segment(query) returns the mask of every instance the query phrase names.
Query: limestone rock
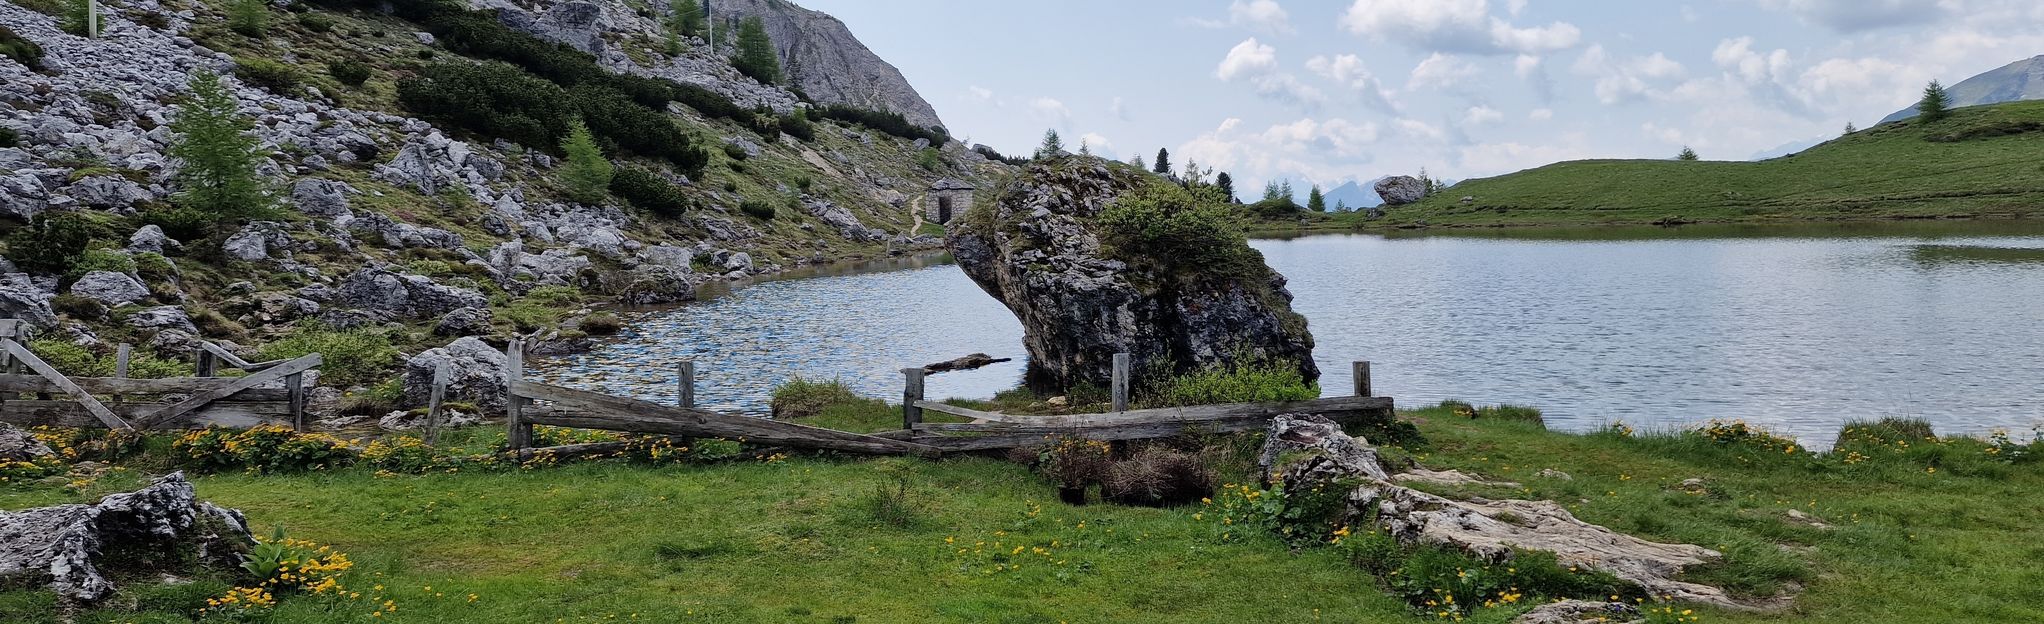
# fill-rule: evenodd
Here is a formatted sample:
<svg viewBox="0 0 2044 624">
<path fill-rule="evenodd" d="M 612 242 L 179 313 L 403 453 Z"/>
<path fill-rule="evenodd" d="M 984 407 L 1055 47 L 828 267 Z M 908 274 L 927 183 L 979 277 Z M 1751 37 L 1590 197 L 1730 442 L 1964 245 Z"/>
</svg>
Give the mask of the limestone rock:
<svg viewBox="0 0 2044 624">
<path fill-rule="evenodd" d="M 461 307 L 482 307 L 487 305 L 487 298 L 474 290 L 440 284 L 427 277 L 365 267 L 348 277 L 335 292 L 336 303 L 342 307 L 363 311 L 386 318 L 422 318 L 440 315 Z"/>
<path fill-rule="evenodd" d="M 1418 201 L 1426 196 L 1428 191 L 1425 183 L 1419 179 L 1409 176 L 1391 176 L 1378 180 L 1374 185 L 1374 190 L 1382 199 L 1384 204 L 1394 206 L 1409 204 Z"/>
<path fill-rule="evenodd" d="M 808 196 L 804 196 L 800 202 L 809 213 L 836 229 L 848 239 L 858 242 L 870 242 L 883 240 L 887 237 L 887 233 L 867 226 L 858 220 L 849 210 L 823 198 Z"/>
<path fill-rule="evenodd" d="M 127 322 L 132 327 L 143 329 L 152 329 L 163 328 L 180 330 L 195 335 L 198 331 L 183 309 L 177 306 L 166 305 L 143 309 L 129 315 Z"/>
<path fill-rule="evenodd" d="M 141 300 L 149 296 L 150 292 L 146 287 L 127 274 L 111 271 L 89 271 L 70 286 L 71 294 L 95 300 L 110 306 L 117 306 Z"/>
<path fill-rule="evenodd" d="M 129 560 L 106 560 L 101 554 L 117 544 L 126 550 L 155 555 L 151 559 L 175 561 L 195 553 L 198 561 L 229 571 L 253 541 L 242 513 L 197 501 L 192 485 L 181 472 L 172 473 L 137 491 L 107 496 L 95 504 L 70 504 L 0 513 L 0 584 L 45 586 L 67 600 L 93 602 L 111 596 L 117 588 L 99 569 L 104 565 L 133 565 Z"/>
<path fill-rule="evenodd" d="M 1651 595 L 1683 601 L 1747 609 L 1718 588 L 1675 579 L 1684 569 L 1721 560 L 1721 553 L 1695 545 L 1653 543 L 1579 520 L 1559 504 L 1549 501 L 1467 499 L 1455 500 L 1400 486 L 1380 475 L 1386 472 L 1366 442 L 1346 435 L 1335 422 L 1316 416 L 1281 415 L 1272 420 L 1262 457 L 1267 462 L 1279 457 L 1305 457 L 1281 468 L 1287 490 L 1356 480 L 1359 484 L 1348 494 L 1346 516 L 1358 522 L 1372 521 L 1402 542 L 1445 545 L 1495 563 L 1510 560 L 1516 548 L 1553 552 L 1560 564 L 1600 570 L 1641 588 Z"/>
<path fill-rule="evenodd" d="M 492 314 L 488 308 L 464 307 L 448 312 L 432 329 L 434 335 L 456 337 L 482 335 L 491 332 Z"/>
<path fill-rule="evenodd" d="M 299 211 L 309 215 L 332 218 L 352 216 L 348 194 L 355 190 L 345 183 L 313 178 L 305 178 L 294 184 L 292 191 L 292 203 Z"/>
<path fill-rule="evenodd" d="M 946 243 L 967 275 L 1019 317 L 1030 358 L 1026 381 L 1037 390 L 1056 392 L 1081 384 L 1109 385 L 1113 354 L 1130 352 L 1135 370 L 1180 373 L 1252 361 L 1271 362 L 1294 368 L 1309 382 L 1319 376 L 1304 318 L 1292 311 L 1283 276 L 1263 265 L 1257 252 L 1243 244 L 1242 255 L 1255 258 L 1251 267 L 1231 267 L 1225 272 L 1167 265 L 1155 258 L 1110 258 L 1094 221 L 1101 211 L 1121 196 L 1156 182 L 1153 175 L 1088 157 L 1063 157 L 1030 165 L 994 202 L 974 208 L 992 215 L 959 220 Z"/>
<path fill-rule="evenodd" d="M 48 446 L 26 431 L 11 424 L 0 422 L 0 462 L 24 462 L 51 455 L 52 451 Z"/>
<path fill-rule="evenodd" d="M 488 414 L 500 413 L 505 404 L 505 353 L 472 336 L 458 339 L 446 346 L 427 350 L 406 361 L 403 379 L 403 405 L 424 406 L 429 400 L 435 368 L 443 361 L 449 365 L 448 387 L 444 400 L 471 402 Z"/>
<path fill-rule="evenodd" d="M 292 241 L 280 223 L 268 221 L 257 221 L 251 223 L 222 243 L 222 251 L 232 258 L 245 261 L 259 261 L 269 259 L 276 254 L 288 259 Z"/>
<path fill-rule="evenodd" d="M 1512 620 L 1512 624 L 1633 624 L 1643 622 L 1644 618 L 1637 607 L 1619 602 L 1596 602 L 1577 600 L 1567 600 L 1539 606 Z"/>
<path fill-rule="evenodd" d="M 143 226 L 131 235 L 127 248 L 130 252 L 145 252 L 162 254 L 169 250 L 180 248 L 182 244 L 177 241 L 169 238 L 159 226 L 152 224 Z"/>
<path fill-rule="evenodd" d="M 40 286 L 27 273 L 7 273 L 0 276 L 0 316 L 22 319 L 32 325 L 39 327 L 47 327 L 55 325 L 57 317 L 50 304 L 54 293 Z"/>
</svg>

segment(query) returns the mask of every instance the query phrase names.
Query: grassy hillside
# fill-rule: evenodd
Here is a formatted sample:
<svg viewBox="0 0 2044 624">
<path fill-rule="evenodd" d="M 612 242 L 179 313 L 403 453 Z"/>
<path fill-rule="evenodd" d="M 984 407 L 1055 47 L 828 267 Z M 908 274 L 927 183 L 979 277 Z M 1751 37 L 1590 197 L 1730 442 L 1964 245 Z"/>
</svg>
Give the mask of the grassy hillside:
<svg viewBox="0 0 2044 624">
<path fill-rule="evenodd" d="M 244 510 L 262 533 L 280 523 L 295 537 L 333 545 L 357 562 L 344 584 L 362 598 L 290 595 L 257 622 L 779 622 L 800 623 L 1439 622 L 1386 592 L 1384 582 L 1347 560 L 1343 548 L 1289 545 L 1263 526 L 1240 489 L 1215 495 L 1212 504 L 1173 509 L 1061 504 L 1051 483 L 1018 465 L 992 459 L 872 460 L 774 456 L 761 460 L 692 461 L 656 466 L 611 461 L 553 467 L 439 470 L 416 475 L 379 472 L 372 465 L 286 475 L 216 474 L 197 479 L 199 496 Z M 2034 621 L 2044 616 L 2037 559 L 2044 528 L 2025 519 L 2044 516 L 2044 474 L 2031 456 L 2039 447 L 1923 437 L 1906 429 L 1866 428 L 1835 452 L 1819 454 L 1734 426 L 1666 435 L 1634 435 L 1619 428 L 1587 436 L 1552 433 L 1524 420 L 1476 419 L 1447 406 L 1406 413 L 1432 444 L 1391 454 L 1524 485 L 1519 489 L 1476 488 L 1462 493 L 1557 500 L 1586 520 L 1652 539 L 1703 544 L 1727 553 L 1727 563 L 1693 572 L 1691 578 L 1761 595 L 1802 586 L 1791 611 L 1770 615 L 1698 609 L 1702 622 L 1867 622 Z M 105 607 L 64 617 L 47 591 L 0 590 L 0 610 L 10 622 L 179 622 L 237 579 L 201 578 L 184 585 L 135 581 Z M 0 484 L 0 510 L 84 500 L 136 486 L 141 472 L 167 468 L 147 455 L 122 462 L 126 470 L 68 485 Z M 1524 603 L 1479 608 L 1465 621 L 1503 623 L 1528 606 Z M 463 432 L 457 446 L 487 447 L 493 430 Z M 905 483 L 905 506 L 877 506 Z"/>
<path fill-rule="evenodd" d="M 1948 119 L 1929 124 L 1914 120 L 1882 125 L 1839 138 L 1794 155 L 1761 162 L 1645 160 L 1593 160 L 1565 162 L 1497 177 L 1464 181 L 1415 205 L 1390 209 L 1385 220 L 1370 225 L 1506 225 L 1650 223 L 1666 219 L 1709 222 L 1970 217 L 2044 217 L 2044 102 L 2020 102 L 1955 110 Z"/>
</svg>

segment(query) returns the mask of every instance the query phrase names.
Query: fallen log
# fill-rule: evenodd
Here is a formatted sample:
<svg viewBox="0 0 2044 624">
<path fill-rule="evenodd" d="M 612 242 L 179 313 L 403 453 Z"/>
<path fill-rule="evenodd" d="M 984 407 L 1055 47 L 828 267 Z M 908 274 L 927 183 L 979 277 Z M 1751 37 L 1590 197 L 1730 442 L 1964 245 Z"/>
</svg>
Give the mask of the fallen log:
<svg viewBox="0 0 2044 624">
<path fill-rule="evenodd" d="M 947 361 L 929 364 L 922 368 L 926 373 L 931 374 L 954 371 L 971 370 L 994 364 L 1012 361 L 1012 358 L 996 358 L 984 353 L 975 353 Z"/>
</svg>

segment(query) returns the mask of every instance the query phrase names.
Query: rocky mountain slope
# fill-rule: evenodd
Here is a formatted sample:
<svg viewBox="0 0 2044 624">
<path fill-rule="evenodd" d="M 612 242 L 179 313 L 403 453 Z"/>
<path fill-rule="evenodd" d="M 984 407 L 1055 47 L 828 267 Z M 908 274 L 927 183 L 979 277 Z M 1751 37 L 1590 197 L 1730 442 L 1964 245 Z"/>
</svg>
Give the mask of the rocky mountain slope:
<svg viewBox="0 0 2044 624">
<path fill-rule="evenodd" d="M 854 125 L 817 119 L 808 138 L 774 131 L 735 109 L 787 114 L 805 105 L 792 91 L 741 76 L 700 41 L 672 56 L 658 46 L 659 24 L 618 2 L 469 2 L 511 29 L 486 36 L 515 39 L 523 31 L 591 53 L 602 68 L 698 86 L 729 99 L 706 112 L 675 101 L 664 108 L 693 145 L 706 146 L 708 164 L 692 176 L 619 151 L 613 160 L 657 172 L 675 185 L 686 212 L 652 213 L 615 198 L 591 204 L 569 201 L 556 180 L 557 146 L 521 144 L 417 117 L 400 102 L 401 85 L 437 67 L 472 65 L 479 35 L 376 11 L 348 10 L 349 2 L 277 2 L 257 36 L 227 29 L 220 4 L 182 0 L 110 0 L 105 30 L 97 40 L 65 33 L 55 17 L 11 1 L 0 2 L 0 24 L 44 51 L 36 68 L 0 56 L 0 145 L 0 230 L 20 230 L 41 215 L 79 215 L 90 228 L 83 258 L 66 258 L 62 271 L 0 263 L 0 314 L 23 318 L 92 353 L 126 340 L 181 359 L 200 337 L 256 346 L 347 329 L 410 352 L 468 334 L 496 341 L 518 332 L 572 345 L 591 304 L 687 301 L 703 281 L 765 274 L 802 265 L 938 246 L 911 214 L 920 194 L 939 178 L 969 179 L 985 187 L 1005 169 L 954 143 L 933 146 Z M 189 75 L 220 72 L 260 140 L 261 172 L 279 206 L 273 217 L 238 223 L 174 224 L 179 163 L 166 155 Z M 349 62 L 366 64 L 367 80 L 351 87 L 333 68 Z M 396 351 L 377 351 L 370 370 L 394 371 Z M 4 256 L 20 262 L 33 244 L 14 236 Z M 471 38 L 459 51 L 443 40 L 450 35 Z"/>
<path fill-rule="evenodd" d="M 818 102 L 897 112 L 918 125 L 944 127 L 943 123 L 931 105 L 922 98 L 895 67 L 881 59 L 856 38 L 845 24 L 833 16 L 801 7 L 787 0 L 716 0 L 716 10 L 723 16 L 760 17 L 776 45 L 795 85 Z"/>
<path fill-rule="evenodd" d="M 1971 77 L 1946 88 L 1953 107 L 1963 107 L 2044 98 L 2044 54 L 2039 56 L 2014 62 L 2000 68 Z M 1919 112 L 1912 106 L 1896 112 L 1882 119 L 1879 123 L 1887 123 L 1915 117 Z"/>
</svg>

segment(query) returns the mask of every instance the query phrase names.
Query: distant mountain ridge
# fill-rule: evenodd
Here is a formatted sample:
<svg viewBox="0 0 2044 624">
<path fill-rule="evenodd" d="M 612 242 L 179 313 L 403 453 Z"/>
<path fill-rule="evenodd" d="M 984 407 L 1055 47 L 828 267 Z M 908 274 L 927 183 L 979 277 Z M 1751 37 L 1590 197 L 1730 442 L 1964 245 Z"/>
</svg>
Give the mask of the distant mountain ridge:
<svg viewBox="0 0 2044 624">
<path fill-rule="evenodd" d="M 2044 54 L 2014 62 L 1997 69 L 1977 75 L 1947 87 L 1953 108 L 2023 100 L 2044 99 Z M 1911 118 L 1919 114 L 1913 106 L 1896 112 L 1882 119 L 1880 124 Z"/>
<path fill-rule="evenodd" d="M 1344 205 L 1350 209 L 1366 208 L 1381 205 L 1382 200 L 1369 186 L 1355 181 L 1351 181 L 1324 192 L 1324 199 L 1330 210 L 1339 205 Z M 1373 185 L 1376 180 L 1371 180 L 1368 184 Z"/>
</svg>

